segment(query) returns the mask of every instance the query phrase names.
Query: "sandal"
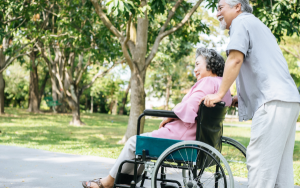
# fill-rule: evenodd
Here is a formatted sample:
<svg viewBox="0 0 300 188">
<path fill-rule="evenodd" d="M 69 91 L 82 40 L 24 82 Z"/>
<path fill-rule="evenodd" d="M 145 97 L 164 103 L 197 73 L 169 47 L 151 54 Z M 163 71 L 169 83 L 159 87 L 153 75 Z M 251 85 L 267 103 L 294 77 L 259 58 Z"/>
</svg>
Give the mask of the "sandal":
<svg viewBox="0 0 300 188">
<path fill-rule="evenodd" d="M 100 178 L 96 179 L 87 181 L 83 181 L 82 184 L 83 187 L 86 188 L 90 188 L 92 182 L 97 184 L 99 188 L 104 188 L 104 187 L 100 181 L 100 179 L 101 179 L 103 178 Z"/>
</svg>

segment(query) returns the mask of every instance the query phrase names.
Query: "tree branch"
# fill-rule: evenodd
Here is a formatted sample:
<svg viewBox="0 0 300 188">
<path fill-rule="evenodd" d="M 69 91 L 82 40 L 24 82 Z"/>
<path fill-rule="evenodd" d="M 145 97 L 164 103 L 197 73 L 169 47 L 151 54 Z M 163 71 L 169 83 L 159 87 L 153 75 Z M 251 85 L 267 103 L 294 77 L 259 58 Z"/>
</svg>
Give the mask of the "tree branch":
<svg viewBox="0 0 300 188">
<path fill-rule="evenodd" d="M 104 76 L 112 70 L 116 65 L 120 63 L 125 62 L 124 58 L 123 60 L 120 61 L 122 62 L 115 63 L 109 68 L 106 70 L 102 72 L 97 73 L 92 79 L 90 83 L 82 87 L 82 92 L 86 89 L 87 89 L 92 86 L 94 82 L 95 82 L 97 78 L 102 77 Z"/>
<path fill-rule="evenodd" d="M 22 53 L 24 54 L 20 54 L 14 57 L 10 56 L 6 61 L 5 60 L 4 67 L 0 67 L 1 71 L 0 69 L 0 73 L 4 71 L 15 59 L 19 57 L 25 55 L 29 55 L 26 53 Z M 33 42 L 38 38 L 34 38 L 36 39 L 31 40 L 29 43 L 25 44 L 17 50 L 16 49 L 16 53 L 20 52 L 20 51 Z"/>
<path fill-rule="evenodd" d="M 4 35 L 6 36 L 4 37 L 8 36 L 18 28 L 27 20 L 25 19 L 24 18 L 23 22 L 22 22 L 15 28 L 8 33 Z"/>
<path fill-rule="evenodd" d="M 91 57 L 90 56 L 87 64 L 86 64 L 82 70 L 80 70 L 80 72 L 77 78 L 75 85 L 78 86 L 79 83 L 82 77 L 83 73 L 91 63 L 90 61 Z"/>
<path fill-rule="evenodd" d="M 199 6 L 203 1 L 204 0 L 199 0 L 194 6 L 185 16 L 180 23 L 179 22 L 176 26 L 169 30 L 165 31 L 161 33 L 157 36 L 152 48 L 151 53 L 149 55 L 146 59 L 146 67 L 149 66 L 149 65 L 157 52 L 159 45 L 160 41 L 165 37 L 173 33 L 182 27 L 190 18 Z M 170 17 L 170 14 L 169 15 Z"/>
<path fill-rule="evenodd" d="M 187 13 L 180 23 L 176 26 L 171 29 L 167 31 L 163 32 L 162 37 L 163 38 L 168 35 L 175 32 L 176 31 L 182 27 L 190 18 L 193 14 L 203 1 L 204 0 L 199 0 L 190 11 L 191 12 Z"/>
<path fill-rule="evenodd" d="M 129 19 L 127 23 L 126 30 L 126 36 L 124 42 L 126 46 L 128 41 L 129 41 L 130 37 L 130 28 L 132 16 L 131 12 L 130 15 Z"/>
<path fill-rule="evenodd" d="M 125 39 L 122 39 L 120 40 L 121 46 L 123 53 L 124 56 L 132 72 L 133 68 L 133 65 L 132 58 L 131 58 L 129 53 L 128 52 L 127 45 L 129 41 L 130 37 L 130 28 L 132 16 L 132 14 L 130 14 L 130 16 L 126 26 L 126 35 Z"/>
<path fill-rule="evenodd" d="M 281 45 L 279 46 L 288 53 L 289 53 L 295 57 L 299 59 L 300 59 L 300 54 L 298 55 L 289 50 L 285 47 Z"/>
<path fill-rule="evenodd" d="M 0 72 L 1 74 L 14 60 L 21 56 L 28 55 L 27 53 L 23 53 L 25 54 L 20 54 L 11 59 L 8 59 L 10 60 L 6 62 L 4 67 L 2 68 L 1 66 L 0 69 L 1 67 Z"/>
<path fill-rule="evenodd" d="M 101 7 L 98 3 L 97 0 L 90 0 L 92 3 L 96 11 L 96 12 L 104 24 L 116 37 L 121 38 L 123 37 L 120 31 L 118 31 L 116 27 L 113 26 L 113 25 L 107 17 L 103 11 Z"/>
<path fill-rule="evenodd" d="M 23 18 L 23 16 L 19 16 L 19 17 L 9 20 L 8 20 L 2 23 L 5 24 L 7 23 L 10 22 Z"/>
<path fill-rule="evenodd" d="M 122 47 L 123 54 L 132 72 L 134 70 L 132 58 L 131 59 L 129 52 L 128 54 L 128 50 L 125 44 L 123 43 L 121 43 L 121 47 Z"/>
<path fill-rule="evenodd" d="M 164 24 L 161 28 L 159 34 L 162 34 L 164 32 L 172 18 L 175 14 L 176 10 L 183 1 L 184 0 L 178 0 L 176 3 L 169 12 L 168 17 Z"/>
<path fill-rule="evenodd" d="M 49 10 L 45 9 L 44 8 L 45 11 L 54 15 L 58 17 L 59 17 L 59 15 Z"/>
</svg>

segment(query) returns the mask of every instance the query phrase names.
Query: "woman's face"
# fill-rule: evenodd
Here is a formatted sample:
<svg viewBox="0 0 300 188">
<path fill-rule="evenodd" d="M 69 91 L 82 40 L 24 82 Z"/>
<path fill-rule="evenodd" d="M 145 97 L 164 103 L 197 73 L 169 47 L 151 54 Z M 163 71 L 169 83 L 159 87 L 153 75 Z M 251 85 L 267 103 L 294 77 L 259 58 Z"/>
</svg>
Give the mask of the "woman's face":
<svg viewBox="0 0 300 188">
<path fill-rule="evenodd" d="M 207 71 L 206 66 L 206 61 L 204 57 L 200 55 L 200 56 L 197 57 L 195 64 L 194 72 L 197 79 L 197 81 L 198 81 L 203 78 L 209 76 L 213 75 L 211 71 Z"/>
</svg>

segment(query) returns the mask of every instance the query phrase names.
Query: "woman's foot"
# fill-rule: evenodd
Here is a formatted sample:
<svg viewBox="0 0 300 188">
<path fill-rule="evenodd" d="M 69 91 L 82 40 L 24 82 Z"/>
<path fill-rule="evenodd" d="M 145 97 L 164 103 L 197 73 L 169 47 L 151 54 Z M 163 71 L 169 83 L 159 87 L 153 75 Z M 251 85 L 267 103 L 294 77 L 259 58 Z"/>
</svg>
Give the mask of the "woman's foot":
<svg viewBox="0 0 300 188">
<path fill-rule="evenodd" d="M 101 178 L 91 181 L 85 182 L 87 188 L 112 188 L 114 184 L 114 178 L 112 178 L 109 174 L 108 176 L 102 179 Z M 90 187 L 87 186 L 89 185 Z"/>
</svg>

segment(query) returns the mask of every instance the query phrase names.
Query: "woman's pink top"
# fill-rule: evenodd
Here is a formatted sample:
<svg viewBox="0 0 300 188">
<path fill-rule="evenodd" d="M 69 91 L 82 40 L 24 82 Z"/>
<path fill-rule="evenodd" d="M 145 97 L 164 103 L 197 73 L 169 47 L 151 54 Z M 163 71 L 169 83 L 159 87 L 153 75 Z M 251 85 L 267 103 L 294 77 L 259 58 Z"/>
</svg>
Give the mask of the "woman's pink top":
<svg viewBox="0 0 300 188">
<path fill-rule="evenodd" d="M 163 127 L 159 129 L 152 132 L 152 137 L 165 138 L 169 139 L 184 140 L 196 140 L 196 123 L 195 118 L 197 117 L 197 113 L 199 108 L 199 103 L 201 98 L 209 94 L 213 94 L 217 92 L 220 86 L 223 77 L 204 77 L 195 84 L 191 89 L 184 97 L 180 103 L 173 109 L 174 113 L 180 118 L 168 123 Z M 227 92 L 222 101 L 226 103 L 226 106 L 230 106 L 232 101 L 230 91 Z"/>
</svg>

